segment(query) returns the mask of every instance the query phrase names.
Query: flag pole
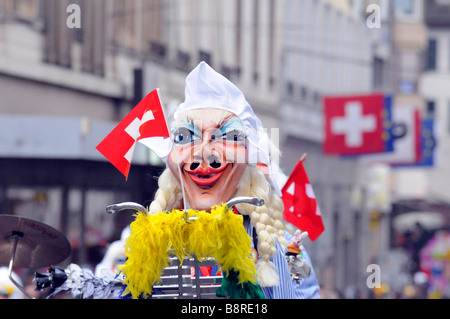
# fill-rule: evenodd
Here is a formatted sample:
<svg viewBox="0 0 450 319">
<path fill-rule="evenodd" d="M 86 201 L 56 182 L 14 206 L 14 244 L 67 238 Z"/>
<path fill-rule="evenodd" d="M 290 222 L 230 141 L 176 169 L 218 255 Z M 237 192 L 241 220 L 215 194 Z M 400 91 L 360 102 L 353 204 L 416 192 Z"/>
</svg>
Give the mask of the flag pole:
<svg viewBox="0 0 450 319">
<path fill-rule="evenodd" d="M 301 162 L 304 162 L 306 160 L 307 154 L 308 153 L 303 153 L 303 154 L 300 159 Z"/>
</svg>

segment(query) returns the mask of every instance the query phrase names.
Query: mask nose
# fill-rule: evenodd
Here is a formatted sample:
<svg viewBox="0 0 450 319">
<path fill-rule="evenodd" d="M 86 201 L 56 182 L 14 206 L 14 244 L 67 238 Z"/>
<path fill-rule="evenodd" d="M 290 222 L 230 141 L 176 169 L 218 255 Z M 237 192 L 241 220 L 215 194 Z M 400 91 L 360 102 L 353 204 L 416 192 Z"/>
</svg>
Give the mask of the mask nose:
<svg viewBox="0 0 450 319">
<path fill-rule="evenodd" d="M 222 164 L 221 163 L 215 156 L 208 156 L 207 161 L 208 159 L 209 166 L 215 169 L 220 168 Z"/>
<path fill-rule="evenodd" d="M 222 165 L 222 163 L 214 156 L 208 156 L 207 159 L 207 163 L 211 168 L 216 169 L 220 168 Z M 196 162 L 191 163 L 189 169 L 192 171 L 196 169 L 201 166 L 201 163 L 198 161 L 194 161 Z"/>
<path fill-rule="evenodd" d="M 192 164 L 191 162 L 190 169 L 192 171 L 196 169 L 200 166 L 200 163 L 198 162 L 193 162 Z"/>
</svg>

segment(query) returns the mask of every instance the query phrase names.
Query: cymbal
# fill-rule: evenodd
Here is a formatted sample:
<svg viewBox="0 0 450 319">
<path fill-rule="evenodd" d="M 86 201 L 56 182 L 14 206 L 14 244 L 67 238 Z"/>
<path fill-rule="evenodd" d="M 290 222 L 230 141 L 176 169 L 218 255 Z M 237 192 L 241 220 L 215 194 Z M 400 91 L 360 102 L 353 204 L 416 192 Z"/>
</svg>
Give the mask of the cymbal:
<svg viewBox="0 0 450 319">
<path fill-rule="evenodd" d="M 71 254 L 71 247 L 69 242 L 63 234 L 50 226 L 34 220 L 14 215 L 0 215 L 0 265 L 4 265 L 8 266 L 12 256 L 15 238 L 19 238 L 17 244 L 16 253 L 14 257 L 14 263 L 13 267 L 26 268 L 39 268 L 51 266 L 63 261 Z"/>
</svg>

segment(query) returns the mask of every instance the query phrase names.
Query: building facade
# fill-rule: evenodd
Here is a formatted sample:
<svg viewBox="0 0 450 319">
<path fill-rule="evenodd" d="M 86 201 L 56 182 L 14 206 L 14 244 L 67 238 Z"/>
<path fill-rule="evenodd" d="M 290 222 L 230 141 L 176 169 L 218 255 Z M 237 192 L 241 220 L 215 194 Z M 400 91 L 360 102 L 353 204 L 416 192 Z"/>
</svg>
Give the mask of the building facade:
<svg viewBox="0 0 450 319">
<path fill-rule="evenodd" d="M 185 76 L 201 61 L 205 61 L 236 84 L 242 91 L 282 151 L 280 166 L 288 176 L 303 154 L 307 153 L 306 168 L 320 205 L 326 230 L 315 243 L 306 243 L 322 286 L 336 290 L 365 283 L 369 241 L 360 237 L 368 230 L 370 217 L 365 213 L 360 194 L 364 197 L 364 166 L 355 160 L 323 156 L 321 145 L 323 138 L 322 97 L 329 95 L 370 93 L 381 88 L 390 56 L 383 35 L 390 30 L 367 28 L 366 8 L 357 1 L 287 0 L 232 0 L 228 1 L 192 0 L 167 1 L 163 0 L 95 0 L 0 0 L 0 91 L 1 137 L 5 142 L 0 146 L 1 174 L 0 206 L 3 212 L 36 217 L 62 230 L 80 250 L 77 262 L 91 262 L 89 248 L 120 234 L 104 211 L 106 205 L 123 200 L 133 200 L 146 205 L 151 201 L 162 164 L 147 150 L 137 148 L 128 182 L 95 151 L 95 147 L 115 125 L 145 94 L 158 87 L 168 115 L 183 101 Z M 69 28 L 67 20 L 75 11 L 68 11 L 68 5 L 77 5 L 81 10 L 81 28 Z M 122 226 L 131 219 L 129 215 L 115 223 Z M 39 205 L 42 216 L 34 215 Z"/>
<path fill-rule="evenodd" d="M 450 6 L 447 2 L 431 1 L 427 1 L 424 12 L 424 20 L 428 28 L 427 37 L 427 47 L 424 62 L 424 72 L 420 79 L 420 91 L 425 101 L 426 108 L 425 111 L 427 115 L 434 118 L 440 122 L 439 134 L 441 143 L 439 149 L 439 160 L 435 169 L 428 172 L 429 187 L 427 197 L 437 202 L 444 202 L 449 203 L 450 199 L 448 193 L 444 191 L 449 179 L 450 168 L 447 161 L 445 160 L 450 153 L 450 97 L 449 93 L 450 83 L 450 23 L 447 18 L 450 11 Z"/>
</svg>

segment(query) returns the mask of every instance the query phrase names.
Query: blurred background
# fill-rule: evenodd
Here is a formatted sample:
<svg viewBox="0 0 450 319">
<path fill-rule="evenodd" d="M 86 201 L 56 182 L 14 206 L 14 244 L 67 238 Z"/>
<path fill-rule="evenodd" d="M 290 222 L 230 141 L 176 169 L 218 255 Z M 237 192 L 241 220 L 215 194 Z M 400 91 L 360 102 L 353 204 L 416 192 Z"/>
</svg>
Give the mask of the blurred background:
<svg viewBox="0 0 450 319">
<path fill-rule="evenodd" d="M 141 145 L 137 145 L 128 181 L 94 148 L 147 93 L 158 87 L 168 115 L 184 98 L 184 77 L 202 60 L 240 87 L 267 130 L 278 135 L 281 152 L 280 166 L 288 176 L 303 153 L 307 153 L 305 167 L 321 209 L 326 231 L 315 241 L 305 243 L 321 286 L 323 298 L 450 298 L 450 161 L 446 160 L 450 152 L 450 0 L 398 0 L 392 1 L 328 0 L 0 0 L 0 214 L 10 214 L 32 218 L 56 228 L 70 240 L 73 250 L 65 264 L 73 262 L 92 269 L 101 261 L 107 248 L 134 218 L 125 212 L 112 216 L 105 214 L 106 205 L 130 200 L 148 206 L 157 188 L 157 178 L 165 166 L 156 156 Z M 396 165 L 354 157 L 326 156 L 323 151 L 324 129 L 322 97 L 326 96 L 367 94 L 374 92 L 392 96 L 394 108 L 401 106 L 420 109 L 422 117 L 434 119 L 436 147 L 432 165 Z M 375 289 L 367 285 L 370 264 L 380 265 L 381 285 Z M 26 286 L 35 270 L 15 269 Z M 67 9 L 72 3 L 80 6 L 79 24 Z"/>
</svg>

